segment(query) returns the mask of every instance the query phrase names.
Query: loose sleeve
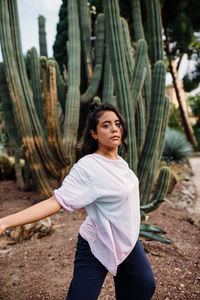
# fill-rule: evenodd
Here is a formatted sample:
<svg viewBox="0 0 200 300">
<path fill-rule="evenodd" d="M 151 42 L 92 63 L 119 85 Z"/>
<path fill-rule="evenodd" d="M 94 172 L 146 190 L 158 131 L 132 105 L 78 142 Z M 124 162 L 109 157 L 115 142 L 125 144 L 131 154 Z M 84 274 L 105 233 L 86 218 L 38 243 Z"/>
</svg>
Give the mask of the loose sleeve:
<svg viewBox="0 0 200 300">
<path fill-rule="evenodd" d="M 97 198 L 96 193 L 88 173 L 82 167 L 77 164 L 75 164 L 70 171 L 70 172 L 65 178 L 63 181 L 62 186 L 58 189 L 54 190 L 54 194 L 56 199 L 59 203 L 64 209 L 69 211 L 72 212 L 77 209 L 84 207 L 95 201 Z"/>
</svg>

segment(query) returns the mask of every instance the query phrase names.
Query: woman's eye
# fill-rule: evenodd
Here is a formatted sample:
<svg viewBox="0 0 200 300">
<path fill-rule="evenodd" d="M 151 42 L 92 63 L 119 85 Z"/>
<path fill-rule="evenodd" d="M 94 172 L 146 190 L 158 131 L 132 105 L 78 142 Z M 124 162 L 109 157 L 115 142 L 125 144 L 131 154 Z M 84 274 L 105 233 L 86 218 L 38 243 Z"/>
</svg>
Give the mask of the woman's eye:
<svg viewBox="0 0 200 300">
<path fill-rule="evenodd" d="M 121 124 L 120 123 L 116 123 L 116 126 L 120 127 Z"/>
<path fill-rule="evenodd" d="M 105 128 L 109 127 L 109 124 L 104 124 L 103 127 Z"/>
</svg>

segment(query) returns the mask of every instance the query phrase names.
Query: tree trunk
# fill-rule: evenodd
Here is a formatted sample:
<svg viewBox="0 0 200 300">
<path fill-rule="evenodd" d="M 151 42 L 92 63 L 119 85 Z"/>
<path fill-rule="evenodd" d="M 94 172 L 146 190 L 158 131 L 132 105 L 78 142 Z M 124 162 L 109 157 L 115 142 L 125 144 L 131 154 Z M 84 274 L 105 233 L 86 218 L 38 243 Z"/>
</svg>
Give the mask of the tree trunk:
<svg viewBox="0 0 200 300">
<path fill-rule="evenodd" d="M 165 44 L 165 49 L 168 57 L 169 63 L 169 67 L 171 75 L 172 75 L 173 83 L 175 90 L 176 95 L 179 105 L 180 112 L 184 129 L 188 140 L 193 146 L 197 145 L 197 142 L 191 125 L 189 121 L 185 99 L 182 96 L 184 92 L 183 88 L 178 78 L 178 70 L 175 64 L 174 58 L 172 58 L 172 51 L 170 47 L 170 42 L 168 38 L 165 29 L 165 35 L 166 39 Z M 180 62 L 179 65 L 180 67 Z"/>
<path fill-rule="evenodd" d="M 171 59 L 169 62 L 170 73 L 171 73 L 173 80 L 173 84 L 175 89 L 176 95 L 179 105 L 180 112 L 182 120 L 186 135 L 191 144 L 195 146 L 197 143 L 191 124 L 190 124 L 186 106 L 186 103 L 184 103 L 184 100 L 182 96 L 183 89 L 178 79 L 178 73 L 177 68 L 176 68 L 174 59 Z"/>
</svg>

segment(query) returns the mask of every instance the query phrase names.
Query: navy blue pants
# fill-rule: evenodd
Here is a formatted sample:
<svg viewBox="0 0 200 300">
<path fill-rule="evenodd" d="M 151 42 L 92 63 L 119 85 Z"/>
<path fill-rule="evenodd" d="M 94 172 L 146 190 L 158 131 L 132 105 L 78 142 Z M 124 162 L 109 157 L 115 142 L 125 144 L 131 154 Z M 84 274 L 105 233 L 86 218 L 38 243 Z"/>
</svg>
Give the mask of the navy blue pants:
<svg viewBox="0 0 200 300">
<path fill-rule="evenodd" d="M 117 274 L 114 278 L 116 297 L 117 300 L 149 300 L 153 296 L 155 289 L 155 281 L 153 273 L 144 250 L 139 240 L 138 240 L 134 248 L 127 258 L 118 266 Z M 75 256 L 73 278 L 70 285 L 66 300 L 96 300 L 100 293 L 103 283 L 108 271 L 91 252 L 88 242 L 79 235 L 78 237 L 77 250 Z"/>
</svg>

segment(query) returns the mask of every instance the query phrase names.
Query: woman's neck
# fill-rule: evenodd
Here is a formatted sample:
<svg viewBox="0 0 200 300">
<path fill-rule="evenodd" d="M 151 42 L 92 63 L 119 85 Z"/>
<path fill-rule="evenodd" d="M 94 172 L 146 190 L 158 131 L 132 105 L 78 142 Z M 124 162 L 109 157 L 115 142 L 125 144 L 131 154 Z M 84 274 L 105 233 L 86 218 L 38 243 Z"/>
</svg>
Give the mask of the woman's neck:
<svg viewBox="0 0 200 300">
<path fill-rule="evenodd" d="M 102 149 L 97 149 L 95 152 L 95 153 L 100 154 L 106 157 L 107 158 L 114 160 L 118 160 L 118 149 L 114 149 L 113 151 Z"/>
</svg>

